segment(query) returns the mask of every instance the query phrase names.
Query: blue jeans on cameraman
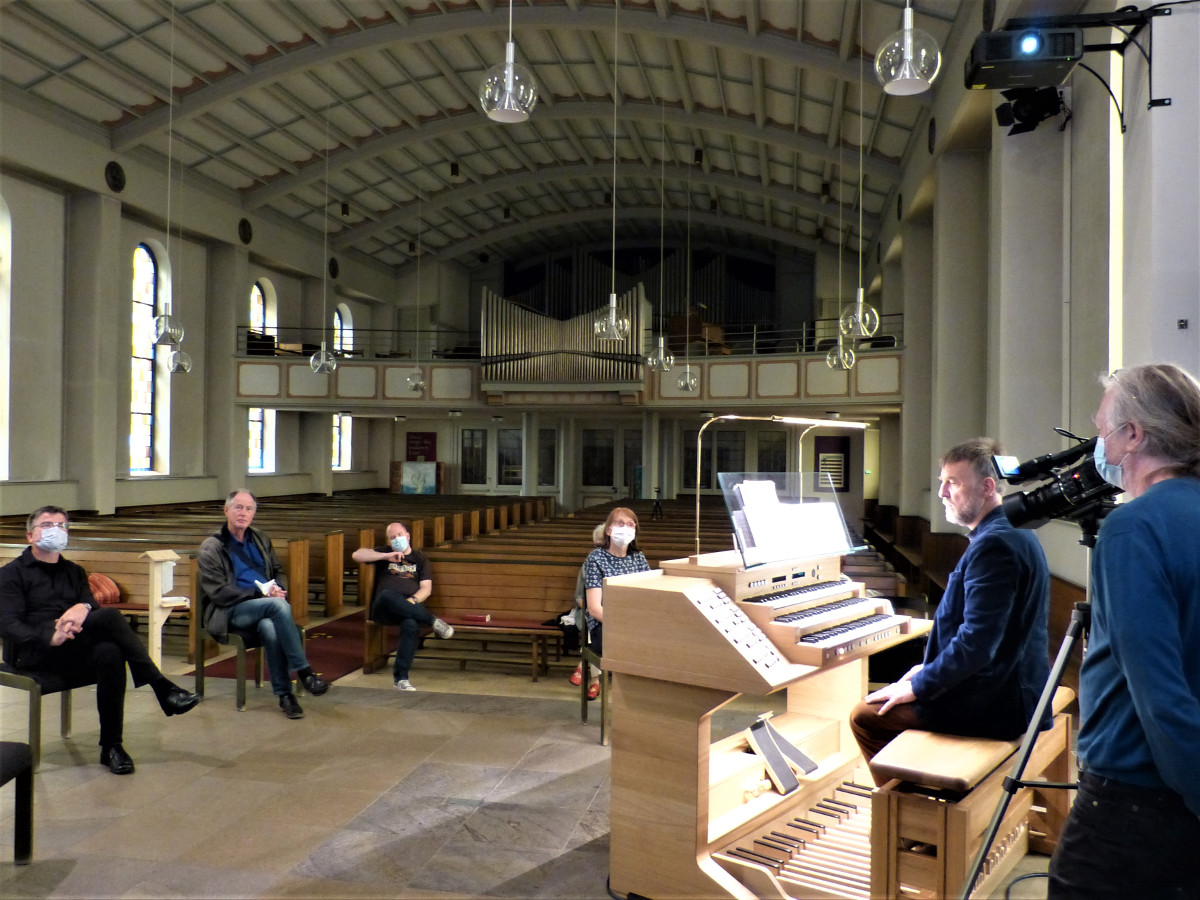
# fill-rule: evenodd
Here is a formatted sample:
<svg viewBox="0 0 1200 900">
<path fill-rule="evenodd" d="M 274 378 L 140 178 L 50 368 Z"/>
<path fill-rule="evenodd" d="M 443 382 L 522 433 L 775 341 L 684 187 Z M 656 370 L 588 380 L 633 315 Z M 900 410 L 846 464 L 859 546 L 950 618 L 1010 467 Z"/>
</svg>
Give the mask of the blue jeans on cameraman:
<svg viewBox="0 0 1200 900">
<path fill-rule="evenodd" d="M 1200 898 L 1200 820 L 1174 791 L 1139 786 L 1080 772 L 1078 792 L 1050 864 L 1048 898 L 1052 900 L 1094 900 L 1098 898 Z"/>
<path fill-rule="evenodd" d="M 423 604 L 395 591 L 383 590 L 377 594 L 371 608 L 371 619 L 379 624 L 399 626 L 399 635 L 393 672 L 395 682 L 409 677 L 411 666 L 418 647 L 420 628 L 433 626 L 435 617 Z"/>
<path fill-rule="evenodd" d="M 269 669 L 273 692 L 278 696 L 293 692 L 290 671 L 298 671 L 308 667 L 298 628 L 292 616 L 292 609 L 285 599 L 278 597 L 263 597 L 244 601 L 233 607 L 228 623 L 241 629 L 255 629 L 261 639 Z"/>
</svg>

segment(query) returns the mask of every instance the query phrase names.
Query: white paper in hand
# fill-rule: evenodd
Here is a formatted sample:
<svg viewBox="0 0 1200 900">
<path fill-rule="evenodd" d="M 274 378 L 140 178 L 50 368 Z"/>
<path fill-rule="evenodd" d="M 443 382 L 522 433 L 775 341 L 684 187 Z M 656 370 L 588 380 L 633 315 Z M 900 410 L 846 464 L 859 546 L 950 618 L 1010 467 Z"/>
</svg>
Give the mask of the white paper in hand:
<svg viewBox="0 0 1200 900">
<path fill-rule="evenodd" d="M 255 581 L 256 585 L 264 597 L 269 596 L 271 590 L 277 586 L 275 580 L 271 579 L 270 581 L 263 583 L 265 582 Z"/>
</svg>

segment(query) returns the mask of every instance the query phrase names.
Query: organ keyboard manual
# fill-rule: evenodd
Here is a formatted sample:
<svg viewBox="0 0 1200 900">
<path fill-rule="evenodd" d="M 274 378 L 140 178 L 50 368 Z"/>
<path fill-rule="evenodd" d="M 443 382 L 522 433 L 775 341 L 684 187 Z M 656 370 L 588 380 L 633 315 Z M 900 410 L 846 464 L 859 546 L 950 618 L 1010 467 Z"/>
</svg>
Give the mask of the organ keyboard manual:
<svg viewBox="0 0 1200 900">
<path fill-rule="evenodd" d="M 608 578 L 604 584 L 605 636 L 604 670 L 612 673 L 612 766 L 610 887 L 616 894 L 660 898 L 681 897 L 869 898 L 870 839 L 867 816 L 851 814 L 863 788 L 853 780 L 862 763 L 846 719 L 850 708 L 867 693 L 867 656 L 928 631 L 929 621 L 895 615 L 887 600 L 868 597 L 864 586 L 840 575 L 841 555 L 854 549 L 834 496 L 794 475 L 721 475 L 738 549 L 664 561 L 658 570 Z M 797 772 L 799 785 L 782 794 L 768 779 L 762 758 L 754 753 L 746 733 L 760 715 L 769 715 L 775 731 L 818 765 L 812 772 Z M 802 831 L 830 823 L 831 810 L 840 811 L 838 845 L 857 843 L 859 859 L 827 864 L 828 878 L 821 871 L 829 850 L 799 852 L 815 844 Z M 762 698 L 746 716 L 744 729 L 713 740 L 712 715 L 742 695 Z M 782 691 L 785 709 L 771 696 Z"/>
</svg>

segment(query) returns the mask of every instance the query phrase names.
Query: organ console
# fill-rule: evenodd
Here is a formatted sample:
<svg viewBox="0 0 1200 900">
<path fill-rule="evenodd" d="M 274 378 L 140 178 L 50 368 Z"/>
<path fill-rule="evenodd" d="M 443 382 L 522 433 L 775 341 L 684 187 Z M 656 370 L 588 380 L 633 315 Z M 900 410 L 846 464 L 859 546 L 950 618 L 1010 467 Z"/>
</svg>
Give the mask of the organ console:
<svg viewBox="0 0 1200 900">
<path fill-rule="evenodd" d="M 610 888 L 617 893 L 656 897 L 868 898 L 871 890 L 871 789 L 854 781 L 862 760 L 847 723 L 848 712 L 867 690 L 866 659 L 870 654 L 925 632 L 930 622 L 895 615 L 887 601 L 869 598 L 861 584 L 841 578 L 839 556 L 793 560 L 745 569 L 736 550 L 663 562 L 659 570 L 609 578 L 605 583 L 605 669 L 613 674 L 613 703 Z M 798 786 L 780 794 L 743 731 L 713 741 L 711 716 L 743 694 L 759 697 L 786 691 L 786 710 L 770 717 L 775 731 L 818 765 L 810 772 L 796 771 Z"/>
</svg>

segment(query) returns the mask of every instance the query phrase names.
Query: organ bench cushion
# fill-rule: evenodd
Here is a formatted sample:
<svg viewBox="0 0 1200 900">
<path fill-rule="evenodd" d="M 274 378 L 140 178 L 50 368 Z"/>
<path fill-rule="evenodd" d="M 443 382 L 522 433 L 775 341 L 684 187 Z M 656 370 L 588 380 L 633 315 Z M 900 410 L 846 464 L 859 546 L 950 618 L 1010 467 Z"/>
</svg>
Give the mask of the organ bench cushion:
<svg viewBox="0 0 1200 900">
<path fill-rule="evenodd" d="M 968 792 L 1020 748 L 1020 738 L 1008 741 L 934 733 L 913 729 L 902 733 L 879 752 L 871 761 L 872 772 L 876 775 L 933 788 L 960 793 Z M 1058 687 L 1052 703 L 1054 713 L 1059 713 L 1074 700 L 1075 694 L 1070 688 Z"/>
</svg>

